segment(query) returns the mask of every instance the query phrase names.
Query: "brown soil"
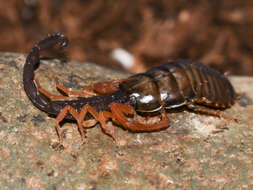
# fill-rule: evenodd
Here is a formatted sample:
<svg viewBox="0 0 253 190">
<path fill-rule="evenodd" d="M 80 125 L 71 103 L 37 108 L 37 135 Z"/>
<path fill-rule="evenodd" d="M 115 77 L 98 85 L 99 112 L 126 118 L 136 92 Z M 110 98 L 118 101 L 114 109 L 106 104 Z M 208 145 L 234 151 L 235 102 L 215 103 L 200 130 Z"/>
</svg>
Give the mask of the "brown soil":
<svg viewBox="0 0 253 190">
<path fill-rule="evenodd" d="M 226 71 L 232 74 L 249 75 L 253 75 L 253 0 L 214 0 L 210 1 L 198 0 L 189 1 L 185 0 L 172 1 L 164 0 L 158 1 L 154 0 L 116 1 L 112 0 L 84 1 L 78 0 L 74 1 L 58 0 L 8 0 L 10 1 L 0 0 L 0 32 L 1 36 L 0 51 L 7 51 L 27 53 L 36 42 L 44 37 L 49 33 L 62 32 L 70 38 L 71 42 L 68 52 L 68 58 L 94 62 L 114 67 L 120 67 L 110 56 L 110 53 L 113 49 L 118 47 L 126 49 L 134 55 L 136 60 L 136 64 L 140 66 L 135 68 L 150 67 L 164 62 L 168 60 L 189 59 L 197 61 L 201 61 L 222 71 Z M 132 72 L 142 71 L 137 69 Z"/>
</svg>

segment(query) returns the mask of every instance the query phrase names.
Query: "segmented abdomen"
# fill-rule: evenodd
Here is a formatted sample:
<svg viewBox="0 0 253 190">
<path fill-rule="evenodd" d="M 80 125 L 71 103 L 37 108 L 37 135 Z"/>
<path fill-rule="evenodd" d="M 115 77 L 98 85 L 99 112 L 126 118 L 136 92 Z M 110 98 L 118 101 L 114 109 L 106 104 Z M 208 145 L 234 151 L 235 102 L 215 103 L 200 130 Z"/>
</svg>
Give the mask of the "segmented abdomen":
<svg viewBox="0 0 253 190">
<path fill-rule="evenodd" d="M 191 102 L 217 108 L 226 108 L 231 106 L 234 102 L 236 95 L 232 86 L 225 76 L 210 68 L 201 64 L 187 61 L 182 61 L 178 62 L 171 62 L 151 69 L 145 73 L 138 74 L 133 76 L 136 80 L 124 83 L 120 85 L 121 89 L 126 91 L 129 95 L 131 104 L 134 105 L 137 111 L 146 112 L 152 112 L 158 110 L 162 107 L 169 109 L 181 106 Z"/>
<path fill-rule="evenodd" d="M 171 73 L 169 74 L 166 81 L 165 77 L 160 84 L 160 88 L 166 87 L 166 82 L 171 80 L 175 82 L 175 87 L 179 90 L 180 94 L 178 98 L 186 100 L 188 102 L 190 101 L 209 106 L 214 107 L 221 108 L 225 108 L 230 106 L 234 103 L 235 97 L 235 92 L 231 84 L 225 76 L 210 68 L 198 63 L 188 62 L 173 62 L 166 64 L 156 68 L 158 70 L 162 70 Z"/>
</svg>

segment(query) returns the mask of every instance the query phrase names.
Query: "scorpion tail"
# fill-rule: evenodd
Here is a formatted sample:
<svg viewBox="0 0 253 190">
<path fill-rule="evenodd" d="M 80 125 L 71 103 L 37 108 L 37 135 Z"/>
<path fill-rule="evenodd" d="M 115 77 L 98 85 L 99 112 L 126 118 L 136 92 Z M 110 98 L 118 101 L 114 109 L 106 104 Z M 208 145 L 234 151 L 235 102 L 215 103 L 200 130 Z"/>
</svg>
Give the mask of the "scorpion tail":
<svg viewBox="0 0 253 190">
<path fill-rule="evenodd" d="M 40 51 L 43 50 L 48 49 L 54 46 L 55 45 L 59 44 L 62 49 L 68 45 L 68 39 L 63 35 L 59 33 L 55 33 L 57 34 L 51 35 L 40 41 L 32 48 L 27 57 L 23 72 L 23 81 L 24 89 L 27 95 L 34 105 L 39 109 L 48 113 L 52 113 L 53 111 L 50 105 L 50 101 L 38 92 L 38 90 L 35 82 L 34 81 L 34 75 L 35 75 L 34 71 L 38 68 L 40 61 Z"/>
</svg>

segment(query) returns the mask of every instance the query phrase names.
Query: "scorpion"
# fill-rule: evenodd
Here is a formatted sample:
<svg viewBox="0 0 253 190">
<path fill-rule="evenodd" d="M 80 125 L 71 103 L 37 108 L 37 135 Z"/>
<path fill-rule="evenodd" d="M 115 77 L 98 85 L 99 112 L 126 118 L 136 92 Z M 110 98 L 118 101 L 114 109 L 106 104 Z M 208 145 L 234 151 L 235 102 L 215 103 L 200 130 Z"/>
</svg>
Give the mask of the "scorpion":
<svg viewBox="0 0 253 190">
<path fill-rule="evenodd" d="M 68 38 L 62 34 L 58 33 L 49 36 L 38 42 L 30 51 L 25 62 L 23 74 L 23 83 L 25 92 L 33 104 L 40 110 L 45 112 L 49 115 L 55 117 L 55 127 L 59 141 L 59 145 L 62 145 L 63 140 L 60 123 L 64 120 L 76 121 L 83 144 L 85 143 L 86 133 L 86 129 L 93 126 L 99 121 L 102 131 L 113 138 L 114 142 L 119 143 L 114 131 L 110 129 L 106 125 L 109 118 L 114 123 L 129 131 L 138 132 L 159 131 L 169 126 L 169 119 L 166 110 L 175 109 L 184 106 L 192 111 L 220 117 L 221 111 L 232 106 L 236 98 L 236 94 L 233 87 L 225 75 L 200 63 L 189 61 L 179 61 L 169 62 L 163 65 L 152 68 L 146 72 L 133 75 L 128 78 L 111 81 L 95 83 L 87 86 L 81 91 L 73 91 L 67 88 L 63 85 L 55 77 L 57 89 L 65 94 L 59 95 L 55 95 L 42 88 L 35 76 L 35 71 L 40 63 L 40 51 L 51 48 L 56 45 L 60 45 L 61 48 L 65 48 L 68 44 Z M 159 115 L 160 119 L 154 123 L 142 122 L 138 121 L 136 116 L 144 114 L 149 115 L 154 113 Z"/>
</svg>

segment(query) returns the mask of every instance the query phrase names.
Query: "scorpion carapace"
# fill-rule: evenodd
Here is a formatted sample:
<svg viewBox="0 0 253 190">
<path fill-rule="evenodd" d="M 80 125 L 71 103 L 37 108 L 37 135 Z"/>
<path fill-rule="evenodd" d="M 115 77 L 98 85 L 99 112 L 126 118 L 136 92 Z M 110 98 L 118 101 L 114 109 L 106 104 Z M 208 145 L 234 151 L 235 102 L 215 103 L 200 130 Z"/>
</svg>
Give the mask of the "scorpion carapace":
<svg viewBox="0 0 253 190">
<path fill-rule="evenodd" d="M 108 119 L 112 119 L 113 122 L 120 125 L 124 128 L 131 131 L 155 131 L 167 128 L 169 124 L 169 120 L 165 110 L 185 106 L 194 111 L 201 112 L 219 117 L 220 113 L 219 109 L 224 109 L 230 107 L 234 102 L 236 98 L 236 94 L 231 84 L 225 76 L 212 69 L 201 64 L 189 61 L 185 61 L 169 62 L 165 64 L 151 69 L 144 73 L 137 74 L 128 78 L 113 81 L 96 83 L 85 87 L 82 91 L 72 91 L 65 87 L 56 80 L 57 88 L 68 96 L 60 95 L 54 95 L 43 89 L 35 78 L 35 71 L 40 61 L 40 50 L 48 49 L 58 44 L 63 48 L 67 46 L 69 40 L 63 35 L 58 33 L 51 35 L 40 41 L 34 46 L 28 55 L 24 67 L 23 78 L 24 88 L 27 95 L 36 107 L 52 116 L 56 117 L 56 130 L 61 144 L 63 142 L 59 123 L 65 119 L 77 121 L 79 131 L 83 142 L 85 142 L 85 138 L 86 128 L 95 125 L 98 121 L 103 131 L 110 136 L 117 142 L 117 139 L 114 131 L 107 128 L 106 123 Z M 138 113 L 156 113 L 161 115 L 161 119 L 156 123 L 143 123 L 138 121 L 137 117 Z"/>
</svg>

